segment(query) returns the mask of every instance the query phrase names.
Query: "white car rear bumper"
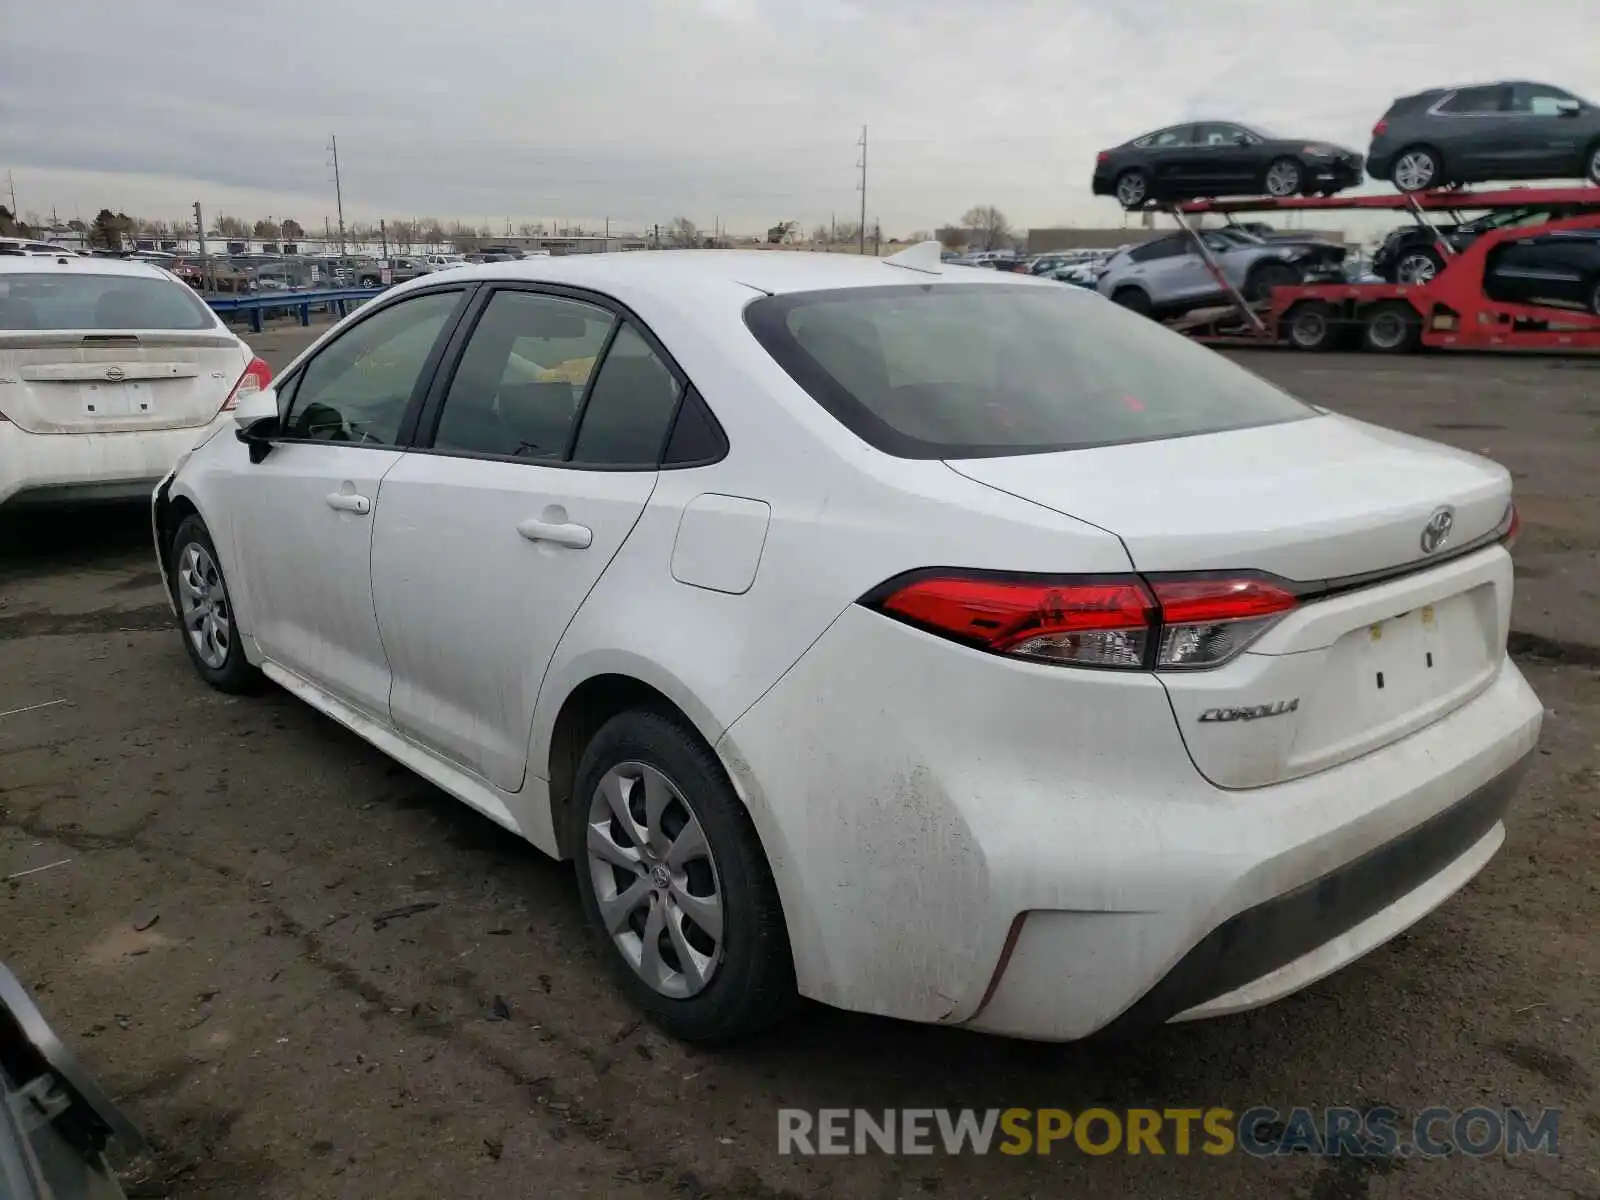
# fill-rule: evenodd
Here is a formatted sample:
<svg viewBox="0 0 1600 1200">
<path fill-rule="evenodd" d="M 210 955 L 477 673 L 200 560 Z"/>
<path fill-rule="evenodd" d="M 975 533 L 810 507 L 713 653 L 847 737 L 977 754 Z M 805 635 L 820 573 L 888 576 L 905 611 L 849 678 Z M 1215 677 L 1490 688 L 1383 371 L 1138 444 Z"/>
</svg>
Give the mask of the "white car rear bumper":
<svg viewBox="0 0 1600 1200">
<path fill-rule="evenodd" d="M 64 503 L 145 498 L 180 457 L 210 436 L 219 426 L 230 423 L 226 416 L 220 416 L 207 425 L 168 430 L 116 433 L 32 434 L 21 431 L 12 423 L 0 421 L 0 503 Z"/>
<path fill-rule="evenodd" d="M 1232 792 L 1201 778 L 1186 753 L 1165 695 L 1154 676 L 1031 665 L 971 651 L 854 607 L 720 741 L 718 747 L 762 837 L 782 895 L 802 992 L 841 1007 L 1047 1040 L 1082 1038 L 1122 1017 L 1146 1022 L 1219 1014 L 1269 1002 L 1350 962 L 1419 918 L 1476 874 L 1504 837 L 1499 814 L 1539 733 L 1541 705 L 1509 659 L 1487 689 L 1440 721 L 1357 760 L 1288 783 Z"/>
</svg>

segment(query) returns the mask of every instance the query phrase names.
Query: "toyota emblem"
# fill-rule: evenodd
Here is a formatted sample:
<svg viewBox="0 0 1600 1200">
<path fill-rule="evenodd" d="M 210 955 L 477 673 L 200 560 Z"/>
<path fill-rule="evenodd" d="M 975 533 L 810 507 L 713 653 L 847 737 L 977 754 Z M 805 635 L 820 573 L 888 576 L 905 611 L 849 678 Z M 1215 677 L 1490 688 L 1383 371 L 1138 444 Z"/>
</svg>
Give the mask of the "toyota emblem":
<svg viewBox="0 0 1600 1200">
<path fill-rule="evenodd" d="M 1424 554 L 1432 554 L 1438 551 L 1448 539 L 1454 525 L 1454 510 L 1448 506 L 1435 511 L 1424 526 L 1420 539 L 1420 545 Z"/>
<path fill-rule="evenodd" d="M 123 369 L 117 366 L 109 366 L 105 372 L 105 377 L 108 381 L 115 382 L 119 382 L 125 379 L 126 375 Z"/>
</svg>

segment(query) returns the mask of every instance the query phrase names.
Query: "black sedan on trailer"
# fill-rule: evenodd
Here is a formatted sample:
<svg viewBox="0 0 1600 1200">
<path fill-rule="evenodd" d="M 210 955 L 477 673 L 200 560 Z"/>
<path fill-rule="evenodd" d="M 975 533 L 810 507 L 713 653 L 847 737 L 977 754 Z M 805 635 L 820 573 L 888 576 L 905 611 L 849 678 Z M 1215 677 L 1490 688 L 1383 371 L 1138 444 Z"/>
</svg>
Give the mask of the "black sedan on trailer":
<svg viewBox="0 0 1600 1200">
<path fill-rule="evenodd" d="M 1092 182 L 1093 194 L 1115 196 L 1125 209 L 1138 209 L 1150 201 L 1171 201 L 1234 195 L 1264 195 L 1281 198 L 1304 194 L 1334 194 L 1362 180 L 1363 156 L 1345 147 L 1317 139 L 1284 138 L 1238 122 L 1206 121 L 1177 125 L 1148 133 L 1098 155 Z"/>
</svg>

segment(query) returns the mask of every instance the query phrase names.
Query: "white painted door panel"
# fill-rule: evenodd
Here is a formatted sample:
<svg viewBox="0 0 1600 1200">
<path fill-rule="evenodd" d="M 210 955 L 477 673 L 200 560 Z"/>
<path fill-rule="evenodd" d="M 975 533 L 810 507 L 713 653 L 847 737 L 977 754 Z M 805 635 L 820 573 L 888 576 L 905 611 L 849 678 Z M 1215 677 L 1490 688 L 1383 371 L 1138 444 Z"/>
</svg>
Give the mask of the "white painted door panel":
<svg viewBox="0 0 1600 1200">
<path fill-rule="evenodd" d="M 247 575 L 254 636 L 264 655 L 367 713 L 387 721 L 389 670 L 373 609 L 370 570 L 373 512 L 381 478 L 402 458 L 401 451 L 324 443 L 281 443 L 262 462 L 243 464 L 234 481 L 233 517 L 240 560 Z"/>
<path fill-rule="evenodd" d="M 655 471 L 593 471 L 484 459 L 413 453 L 386 476 L 375 514 L 372 572 L 377 617 L 394 675 L 389 708 L 398 731 L 508 793 L 522 787 L 534 708 L 546 668 L 567 625 L 636 524 L 656 481 Z"/>
</svg>

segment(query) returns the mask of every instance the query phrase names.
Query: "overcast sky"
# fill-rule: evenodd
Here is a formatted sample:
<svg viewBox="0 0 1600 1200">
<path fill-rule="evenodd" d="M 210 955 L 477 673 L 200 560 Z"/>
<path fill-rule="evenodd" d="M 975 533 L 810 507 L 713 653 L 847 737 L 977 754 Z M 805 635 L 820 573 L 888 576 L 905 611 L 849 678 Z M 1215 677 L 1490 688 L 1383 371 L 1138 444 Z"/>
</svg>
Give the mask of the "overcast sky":
<svg viewBox="0 0 1600 1200">
<path fill-rule="evenodd" d="M 1151 128 L 1198 115 L 1252 120 L 1289 135 L 1336 139 L 1364 151 L 1370 127 L 1393 96 L 1425 87 L 1482 78 L 1533 77 L 1600 100 L 1600 0 L 1331 0 L 1298 4 L 1280 0 L 677 0 L 271 0 L 47 0 L 0 0 L 0 166 L 12 169 L 20 209 L 91 217 L 102 205 L 150 218 L 178 218 L 199 198 L 210 212 L 297 219 L 310 230 L 335 211 L 326 141 L 338 134 L 347 220 L 424 215 L 492 222 L 565 219 L 637 229 L 678 216 L 747 233 L 788 218 L 811 225 L 858 212 L 856 138 L 869 125 L 868 213 L 890 236 L 954 221 L 972 204 L 996 204 L 1018 225 L 1121 223 L 1115 202 L 1087 194 L 1094 152 Z"/>
</svg>

